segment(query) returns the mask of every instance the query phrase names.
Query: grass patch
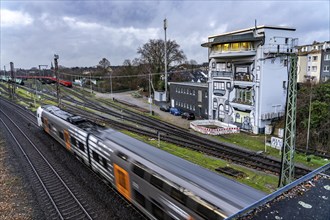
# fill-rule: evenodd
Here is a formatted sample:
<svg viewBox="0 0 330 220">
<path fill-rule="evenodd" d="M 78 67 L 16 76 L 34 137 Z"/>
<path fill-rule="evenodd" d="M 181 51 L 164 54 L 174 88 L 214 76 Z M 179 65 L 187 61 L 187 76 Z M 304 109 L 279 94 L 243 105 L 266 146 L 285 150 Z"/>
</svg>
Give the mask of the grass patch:
<svg viewBox="0 0 330 220">
<path fill-rule="evenodd" d="M 247 149 L 254 151 L 265 151 L 265 136 L 263 135 L 254 135 L 241 132 L 242 133 L 236 134 L 229 134 L 221 136 L 215 136 L 215 138 L 219 141 L 234 144 Z M 295 162 L 314 169 L 324 165 L 328 163 L 328 161 L 323 159 L 324 158 L 317 157 L 313 155 L 310 155 L 312 161 L 308 162 L 307 161 L 307 157 L 305 154 L 297 153 L 295 155 Z M 267 151 L 267 155 L 280 159 L 281 159 L 281 156 L 279 150 L 277 150 L 269 146 L 266 147 Z M 270 140 L 271 136 L 267 134 L 267 140 Z"/>
<path fill-rule="evenodd" d="M 187 160 L 193 163 L 210 170 L 215 173 L 219 174 L 219 173 L 214 170 L 219 167 L 229 166 L 244 173 L 248 176 L 246 178 L 238 179 L 232 177 L 224 174 L 221 174 L 222 175 L 234 180 L 240 182 L 267 193 L 271 193 L 277 189 L 278 177 L 261 172 L 253 170 L 237 165 L 228 162 L 220 159 L 211 157 L 201 153 L 184 148 L 165 142 L 161 141 L 159 148 L 172 154 Z M 149 138 L 145 137 L 126 131 L 121 131 L 132 137 L 140 140 L 153 146 L 158 147 L 158 140 L 150 140 Z"/>
</svg>

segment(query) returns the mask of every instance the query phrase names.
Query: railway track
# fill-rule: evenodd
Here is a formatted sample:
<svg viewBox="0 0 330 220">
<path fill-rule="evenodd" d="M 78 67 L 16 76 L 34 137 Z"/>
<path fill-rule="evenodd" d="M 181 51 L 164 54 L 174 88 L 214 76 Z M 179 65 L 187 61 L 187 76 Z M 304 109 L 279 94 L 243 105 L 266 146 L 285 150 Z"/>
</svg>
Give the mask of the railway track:
<svg viewBox="0 0 330 220">
<path fill-rule="evenodd" d="M 211 156 L 231 161 L 237 164 L 253 168 L 258 170 L 270 172 L 277 175 L 281 172 L 281 161 L 243 149 L 235 148 L 226 144 L 217 142 L 191 133 L 187 130 L 176 126 L 135 112 L 128 109 L 123 109 L 112 102 L 103 100 L 99 100 L 104 104 L 121 112 L 121 114 L 112 110 L 110 111 L 105 107 L 95 103 L 85 98 L 89 107 L 101 112 L 105 112 L 145 127 L 151 129 L 151 130 L 139 128 L 118 122 L 119 121 L 110 120 L 104 117 L 98 117 L 98 121 L 105 121 L 119 128 L 128 130 L 132 132 L 155 138 L 159 137 L 157 132 L 160 132 L 162 140 L 184 147 L 186 147 L 199 152 L 203 152 Z M 299 166 L 295 166 L 295 175 L 298 177 L 305 175 L 311 171 L 311 170 Z M 88 118 L 97 117 L 91 115 L 85 114 Z M 69 93 L 73 94 L 77 92 L 72 91 Z M 81 110 L 78 114 L 84 114 Z M 79 97 L 79 94 L 75 94 Z M 75 111 L 72 108 L 71 111 Z"/>
<path fill-rule="evenodd" d="M 93 219 L 146 219 L 146 217 L 138 210 L 133 206 L 120 194 L 111 186 L 106 183 L 103 178 L 93 172 L 83 163 L 76 159 L 61 146 L 56 146 L 51 142 L 47 141 L 48 134 L 46 136 L 46 140 L 41 142 L 39 140 L 40 150 L 43 151 L 51 160 L 53 165 L 60 174 L 62 178 L 77 197 L 79 201 L 83 201 L 82 204 L 90 210 L 93 210 Z M 6 100 L 0 97 L 1 106 L 5 106 L 5 107 L 6 111 L 15 112 L 16 116 L 15 119 L 17 120 L 18 116 L 24 117 L 24 122 L 19 125 L 28 125 L 28 129 L 32 131 L 35 130 L 38 136 L 44 137 L 45 135 L 39 128 L 36 122 L 36 115 L 27 109 L 19 105 Z M 41 194 L 45 197 L 42 190 L 39 186 L 36 194 Z M 32 177 L 35 183 L 33 183 L 34 186 L 38 184 L 35 177 Z M 78 218 L 74 217 L 73 219 L 89 219 L 87 218 Z M 47 201 L 41 203 L 47 203 L 47 206 L 50 206 Z M 97 192 L 97 198 L 93 198 Z M 58 158 L 54 158 L 55 153 Z M 63 150 L 65 155 L 60 152 Z M 83 178 L 78 180 L 76 177 Z M 10 110 L 6 109 L 6 108 L 10 108 Z M 78 169 L 74 167 L 80 167 Z M 89 194 L 92 192 L 93 195 Z M 38 138 L 33 140 L 38 140 Z"/>
<path fill-rule="evenodd" d="M 20 128 L 3 110 L 0 110 L 2 116 L 1 121 L 4 125 L 28 162 L 30 169 L 34 174 L 34 182 L 37 184 L 44 201 L 46 201 L 49 213 L 50 213 L 49 219 L 95 219 L 95 214 L 88 210 L 87 205 L 82 205 L 83 201 L 79 201 L 72 190 L 61 176 L 61 174 L 54 168 L 29 137 Z"/>
<path fill-rule="evenodd" d="M 280 174 L 281 164 L 280 160 L 257 154 L 254 152 L 238 148 L 234 148 L 224 143 L 220 143 L 194 134 L 187 130 L 165 122 L 149 117 L 143 115 L 134 111 L 120 107 L 112 102 L 103 100 L 99 100 L 103 105 L 90 100 L 86 97 L 73 90 L 65 88 L 65 90 L 71 95 L 76 96 L 86 103 L 79 103 L 75 102 L 75 105 L 71 105 L 63 104 L 67 110 L 73 113 L 83 115 L 91 120 L 95 120 L 102 124 L 105 122 L 113 126 L 146 136 L 154 138 L 157 138 L 159 132 L 162 140 L 175 144 L 179 146 L 186 147 L 199 152 L 203 152 L 209 155 L 255 169 L 272 173 L 276 175 Z M 121 120 L 110 119 L 104 116 L 98 116 L 94 113 L 88 113 L 76 107 L 77 104 L 114 117 Z M 296 166 L 295 171 L 295 175 L 299 177 L 304 175 L 311 171 L 302 167 Z M 130 124 L 124 123 L 123 120 L 130 122 Z"/>
<path fill-rule="evenodd" d="M 253 152 L 234 149 L 230 147 L 224 147 L 217 142 L 212 141 L 207 139 L 203 139 L 189 135 L 182 136 L 174 135 L 172 134 L 176 132 L 180 134 L 180 130 L 175 132 L 175 130 L 170 132 L 163 132 L 161 135 L 161 140 L 166 141 L 173 144 L 191 149 L 196 151 L 205 153 L 208 155 L 227 160 L 244 166 L 263 171 L 266 171 L 277 175 L 280 173 L 281 165 L 279 160 L 275 160 L 264 156 L 261 156 Z M 129 125 L 126 123 L 116 120 L 111 119 L 98 115 L 86 112 L 82 110 L 67 106 L 66 110 L 74 114 L 82 115 L 88 119 L 100 122 L 105 122 L 117 128 L 126 130 L 142 135 L 154 138 L 158 138 L 157 128 L 153 131 L 145 128 L 140 128 L 134 125 Z M 296 176 L 300 177 L 306 174 L 311 171 L 300 167 L 296 167 L 295 171 Z"/>
</svg>

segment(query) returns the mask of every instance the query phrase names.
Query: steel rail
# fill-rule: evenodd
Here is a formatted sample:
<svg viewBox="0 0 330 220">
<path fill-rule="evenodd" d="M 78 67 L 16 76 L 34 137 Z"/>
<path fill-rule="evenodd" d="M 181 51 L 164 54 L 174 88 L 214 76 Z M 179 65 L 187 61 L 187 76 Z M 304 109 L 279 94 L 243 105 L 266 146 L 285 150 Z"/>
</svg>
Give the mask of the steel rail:
<svg viewBox="0 0 330 220">
<path fill-rule="evenodd" d="M 70 189 L 52 166 L 44 156 L 37 148 L 31 140 L 17 125 L 5 112 L 0 109 L 0 110 L 12 123 L 21 133 L 28 141 L 34 148 L 34 149 L 48 166 L 53 173 L 61 183 L 76 203 L 86 216 L 87 218 L 91 220 L 93 219 L 89 214 L 87 211 L 72 192 Z M 17 144 L 34 172 L 43 188 L 51 202 L 58 214 L 61 219 L 65 219 L 65 217 L 60 211 L 54 200 L 54 199 L 50 194 L 50 193 L 45 184 L 38 173 L 36 168 L 33 164 L 28 155 L 16 138 L 15 136 L 10 130 L 6 123 L 0 118 L 1 121 L 14 139 Z"/>
</svg>

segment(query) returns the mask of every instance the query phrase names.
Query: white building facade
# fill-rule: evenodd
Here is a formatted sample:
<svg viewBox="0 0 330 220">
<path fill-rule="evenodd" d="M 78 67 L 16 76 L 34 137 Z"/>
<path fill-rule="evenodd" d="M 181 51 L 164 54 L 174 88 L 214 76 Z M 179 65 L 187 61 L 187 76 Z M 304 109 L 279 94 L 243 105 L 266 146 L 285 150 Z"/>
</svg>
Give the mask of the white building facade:
<svg viewBox="0 0 330 220">
<path fill-rule="evenodd" d="M 289 57 L 294 51 L 297 41 L 294 37 L 296 29 L 284 27 L 264 26 L 259 26 L 251 28 L 245 29 L 209 37 L 208 42 L 201 45 L 208 48 L 209 68 L 209 119 L 222 121 L 226 123 L 234 124 L 238 126 L 242 129 L 256 134 L 264 132 L 265 126 L 269 124 L 275 119 L 284 115 L 288 82 L 288 69 Z"/>
</svg>

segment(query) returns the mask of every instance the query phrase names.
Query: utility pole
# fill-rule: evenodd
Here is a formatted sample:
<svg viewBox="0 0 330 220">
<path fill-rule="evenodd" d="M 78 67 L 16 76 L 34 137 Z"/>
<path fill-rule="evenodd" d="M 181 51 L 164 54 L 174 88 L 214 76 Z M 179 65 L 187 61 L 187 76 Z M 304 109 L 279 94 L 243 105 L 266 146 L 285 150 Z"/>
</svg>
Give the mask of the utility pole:
<svg viewBox="0 0 330 220">
<path fill-rule="evenodd" d="M 8 80 L 9 84 L 10 96 L 13 100 L 15 96 L 15 81 L 14 66 L 13 62 L 10 62 L 10 70 L 11 76 L 10 74 L 11 80 Z"/>
<path fill-rule="evenodd" d="M 290 67 L 288 79 L 288 86 L 286 106 L 286 116 L 285 127 L 284 142 L 282 148 L 282 160 L 280 177 L 279 182 L 279 187 L 282 187 L 292 182 L 294 178 L 294 155 L 295 151 L 296 123 L 296 109 L 297 87 L 297 54 L 292 54 L 290 58 Z"/>
<path fill-rule="evenodd" d="M 109 75 L 110 85 L 110 98 L 112 98 L 112 91 L 113 93 L 112 88 L 112 76 L 111 71 L 109 71 Z"/>
<path fill-rule="evenodd" d="M 151 75 L 149 72 L 149 98 L 148 102 L 149 100 L 149 105 L 150 115 L 152 115 L 152 111 L 151 102 L 152 101 L 151 96 Z"/>
<path fill-rule="evenodd" d="M 166 102 L 167 100 L 167 78 L 168 80 L 167 71 L 167 43 L 166 34 L 167 24 L 167 20 L 165 17 L 164 21 L 164 25 L 165 39 L 165 53 L 164 51 L 165 63 L 164 61 L 165 65 L 165 92 Z"/>
<path fill-rule="evenodd" d="M 60 98 L 60 94 L 59 79 L 58 66 L 58 62 L 57 60 L 59 59 L 59 55 L 54 54 L 54 58 L 55 70 L 56 82 L 57 98 L 57 103 L 59 107 L 61 103 L 59 102 L 61 102 Z"/>
</svg>

